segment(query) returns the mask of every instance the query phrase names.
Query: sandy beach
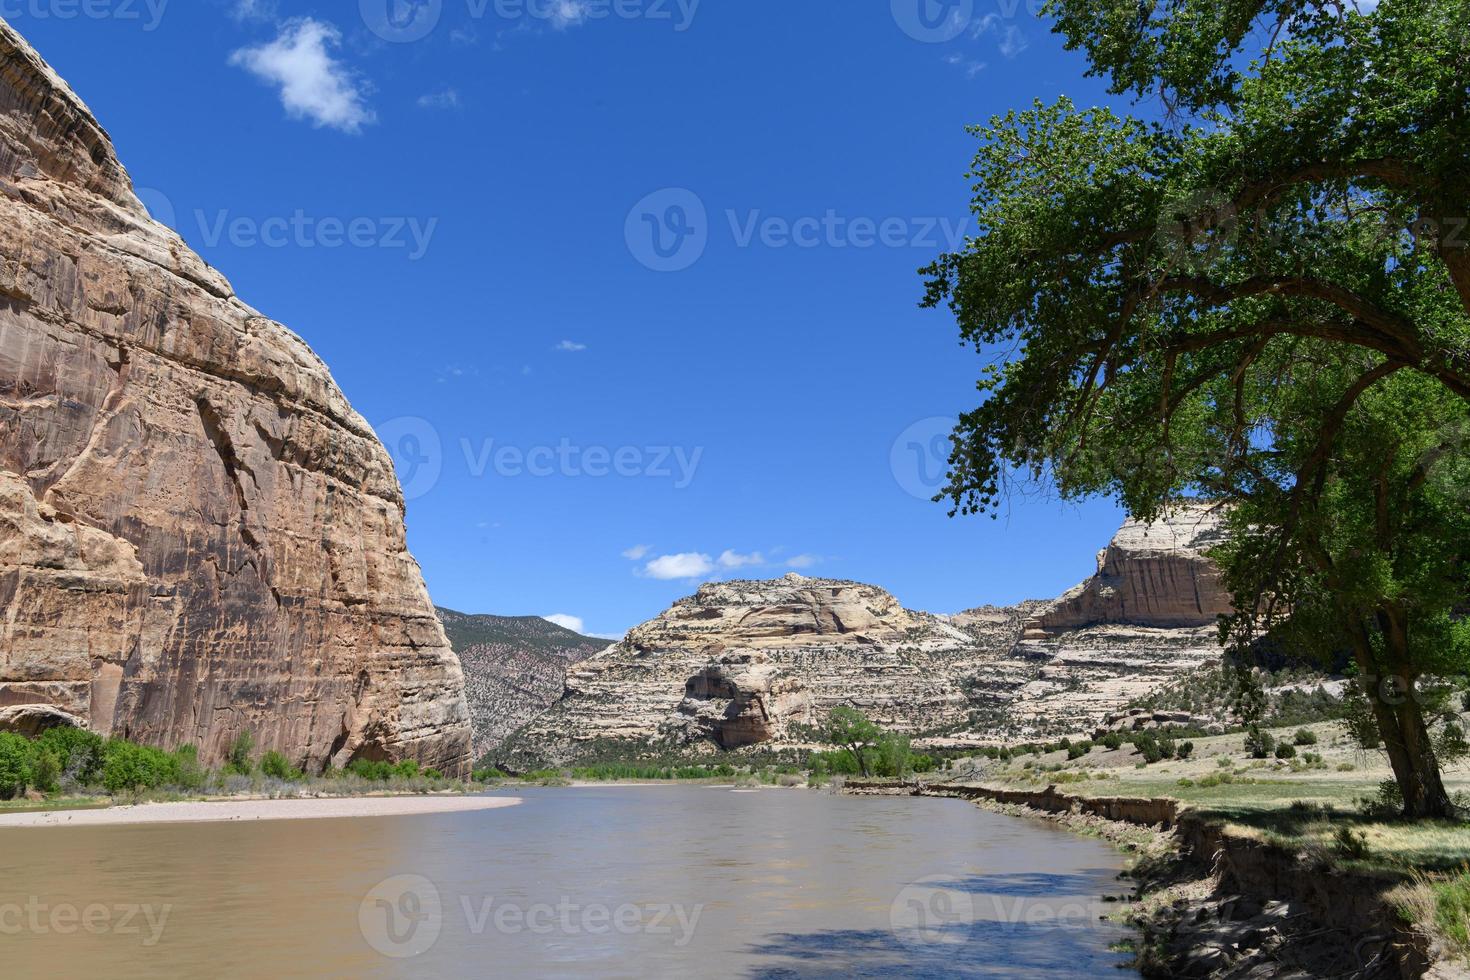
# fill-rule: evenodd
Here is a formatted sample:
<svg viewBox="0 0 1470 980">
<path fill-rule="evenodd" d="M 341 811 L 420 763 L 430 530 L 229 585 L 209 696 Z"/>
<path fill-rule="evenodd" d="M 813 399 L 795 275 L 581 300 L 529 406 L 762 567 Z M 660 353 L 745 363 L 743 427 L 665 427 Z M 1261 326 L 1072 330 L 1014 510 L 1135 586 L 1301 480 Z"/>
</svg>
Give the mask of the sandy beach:
<svg viewBox="0 0 1470 980">
<path fill-rule="evenodd" d="M 351 797 L 319 799 L 248 800 L 154 803 L 86 810 L 65 810 L 0 814 L 0 828 L 24 827 L 91 826 L 178 823 L 200 823 L 268 820 L 412 816 L 485 810 L 519 805 L 521 799 L 509 797 L 465 796 Z"/>
</svg>

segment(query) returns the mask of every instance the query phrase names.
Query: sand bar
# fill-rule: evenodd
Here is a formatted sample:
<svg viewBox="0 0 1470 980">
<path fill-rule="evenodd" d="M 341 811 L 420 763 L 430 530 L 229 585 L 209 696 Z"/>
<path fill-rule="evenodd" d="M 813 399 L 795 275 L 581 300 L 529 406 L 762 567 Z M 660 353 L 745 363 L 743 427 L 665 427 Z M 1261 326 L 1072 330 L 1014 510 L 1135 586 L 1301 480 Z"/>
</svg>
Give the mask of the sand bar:
<svg viewBox="0 0 1470 980">
<path fill-rule="evenodd" d="M 0 814 L 0 828 L 56 826 L 96 826 L 142 824 L 227 822 L 267 820 L 413 816 L 474 811 L 513 806 L 521 802 L 520 798 L 484 796 L 414 796 L 410 797 L 348 797 L 315 799 L 239 800 L 153 803 L 97 809 L 64 810 Z"/>
</svg>

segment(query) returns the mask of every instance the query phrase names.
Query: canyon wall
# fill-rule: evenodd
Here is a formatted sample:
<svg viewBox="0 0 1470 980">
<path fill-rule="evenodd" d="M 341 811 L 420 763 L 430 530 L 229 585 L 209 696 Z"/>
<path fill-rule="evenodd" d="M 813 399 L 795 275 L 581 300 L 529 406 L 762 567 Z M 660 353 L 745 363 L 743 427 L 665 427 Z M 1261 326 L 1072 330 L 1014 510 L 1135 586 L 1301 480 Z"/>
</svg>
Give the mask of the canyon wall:
<svg viewBox="0 0 1470 980">
<path fill-rule="evenodd" d="M 1096 575 L 1056 600 L 975 609 L 949 617 L 906 610 L 891 594 L 871 585 L 790 575 L 775 581 L 709 583 L 612 647 L 570 670 L 562 698 L 506 742 L 508 761 L 560 761 L 630 749 L 784 747 L 813 744 L 815 727 L 839 704 L 854 705 L 885 728 L 910 734 L 928 746 L 957 746 L 1091 732 L 1104 718 L 1179 676 L 1220 660 L 1215 618 L 1230 607 L 1206 551 L 1221 536 L 1219 515 L 1203 507 L 1183 507 L 1155 525 L 1128 522 L 1099 557 Z"/>
<path fill-rule="evenodd" d="M 0 707 L 44 703 L 83 719 L 95 730 L 157 745 L 196 744 L 211 762 L 243 730 L 310 769 L 360 758 L 411 758 L 456 774 L 469 766 L 470 735 L 462 675 L 405 542 L 404 501 L 388 454 L 302 339 L 237 299 L 228 282 L 144 210 L 108 137 L 82 102 L 9 25 L 0 20 L 0 605 Z"/>
</svg>

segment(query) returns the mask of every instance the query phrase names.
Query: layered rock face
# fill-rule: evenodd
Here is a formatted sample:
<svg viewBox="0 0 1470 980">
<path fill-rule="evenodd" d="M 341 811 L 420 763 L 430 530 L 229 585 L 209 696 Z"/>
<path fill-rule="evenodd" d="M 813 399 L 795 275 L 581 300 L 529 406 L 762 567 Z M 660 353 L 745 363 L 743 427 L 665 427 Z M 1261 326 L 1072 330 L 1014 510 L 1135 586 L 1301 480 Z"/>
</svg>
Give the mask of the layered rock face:
<svg viewBox="0 0 1470 980">
<path fill-rule="evenodd" d="M 1218 507 L 1199 505 L 1182 508 L 1153 525 L 1129 520 L 1099 555 L 1096 575 L 1067 593 L 1026 627 L 1028 636 L 1039 637 L 1111 622 L 1157 628 L 1191 628 L 1212 625 L 1231 610 L 1230 598 L 1221 585 L 1218 570 L 1204 553 L 1223 541 L 1223 514 Z"/>
<path fill-rule="evenodd" d="M 302 339 L 252 309 L 172 231 L 148 218 L 106 134 L 83 104 L 7 24 L 0 20 L 0 604 L 0 706 L 47 704 L 84 720 L 94 730 L 157 745 L 196 744 L 210 761 L 241 731 L 311 769 L 361 757 L 414 759 L 456 774 L 469 766 L 470 734 L 461 673 L 405 542 L 403 499 L 387 452 Z"/>
<path fill-rule="evenodd" d="M 1099 558 L 1097 575 L 1055 601 L 976 609 L 946 618 L 904 609 L 894 597 L 873 586 L 792 575 L 778 581 L 712 583 L 568 673 L 565 693 L 556 705 L 507 740 L 508 758 L 563 761 L 597 751 L 678 746 L 728 749 L 758 744 L 779 747 L 810 743 L 812 731 L 837 704 L 854 705 L 886 728 L 911 734 L 930 745 L 1012 742 L 1042 735 L 1090 734 L 1104 718 L 1182 674 L 1220 659 L 1214 619 L 1229 608 L 1215 568 L 1203 552 L 1220 538 L 1220 519 L 1207 509 L 1190 507 L 1155 525 L 1126 524 Z"/>
<path fill-rule="evenodd" d="M 557 760 L 570 758 L 597 742 L 665 743 L 729 748 L 770 741 L 801 741 L 803 727 L 821 722 L 836 705 L 854 705 L 888 728 L 915 734 L 965 725 L 971 704 L 962 684 L 970 665 L 986 654 L 977 636 L 937 616 L 905 610 L 893 596 L 871 585 L 790 575 L 775 581 L 709 583 L 656 619 L 633 630 L 625 640 L 569 671 L 563 699 L 512 738 L 509 748 Z M 1021 616 L 1010 616 L 1008 628 L 990 630 L 1003 651 L 1020 635 Z"/>
</svg>

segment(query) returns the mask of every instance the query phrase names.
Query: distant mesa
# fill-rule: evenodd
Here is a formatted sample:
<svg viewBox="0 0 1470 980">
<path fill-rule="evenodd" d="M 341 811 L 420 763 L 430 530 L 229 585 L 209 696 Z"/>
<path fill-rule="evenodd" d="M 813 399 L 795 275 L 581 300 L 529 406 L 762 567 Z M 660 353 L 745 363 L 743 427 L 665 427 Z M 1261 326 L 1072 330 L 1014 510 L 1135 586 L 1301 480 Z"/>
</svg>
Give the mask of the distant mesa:
<svg viewBox="0 0 1470 980">
<path fill-rule="evenodd" d="M 1222 533 L 1220 515 L 1202 506 L 1181 508 L 1165 521 L 1149 526 L 1129 521 L 1100 555 L 1096 575 L 1057 600 L 975 609 L 949 617 L 910 610 L 878 586 L 792 574 L 778 580 L 713 582 L 567 671 L 564 693 L 503 741 L 499 757 L 524 765 L 564 762 L 621 745 L 631 751 L 670 749 L 712 752 L 812 744 L 814 730 L 837 705 L 853 705 L 884 726 L 936 744 L 973 744 L 1053 733 L 1089 733 L 1129 702 L 1221 656 L 1215 637 L 1216 616 L 1230 609 L 1215 567 L 1204 554 Z"/>
</svg>

